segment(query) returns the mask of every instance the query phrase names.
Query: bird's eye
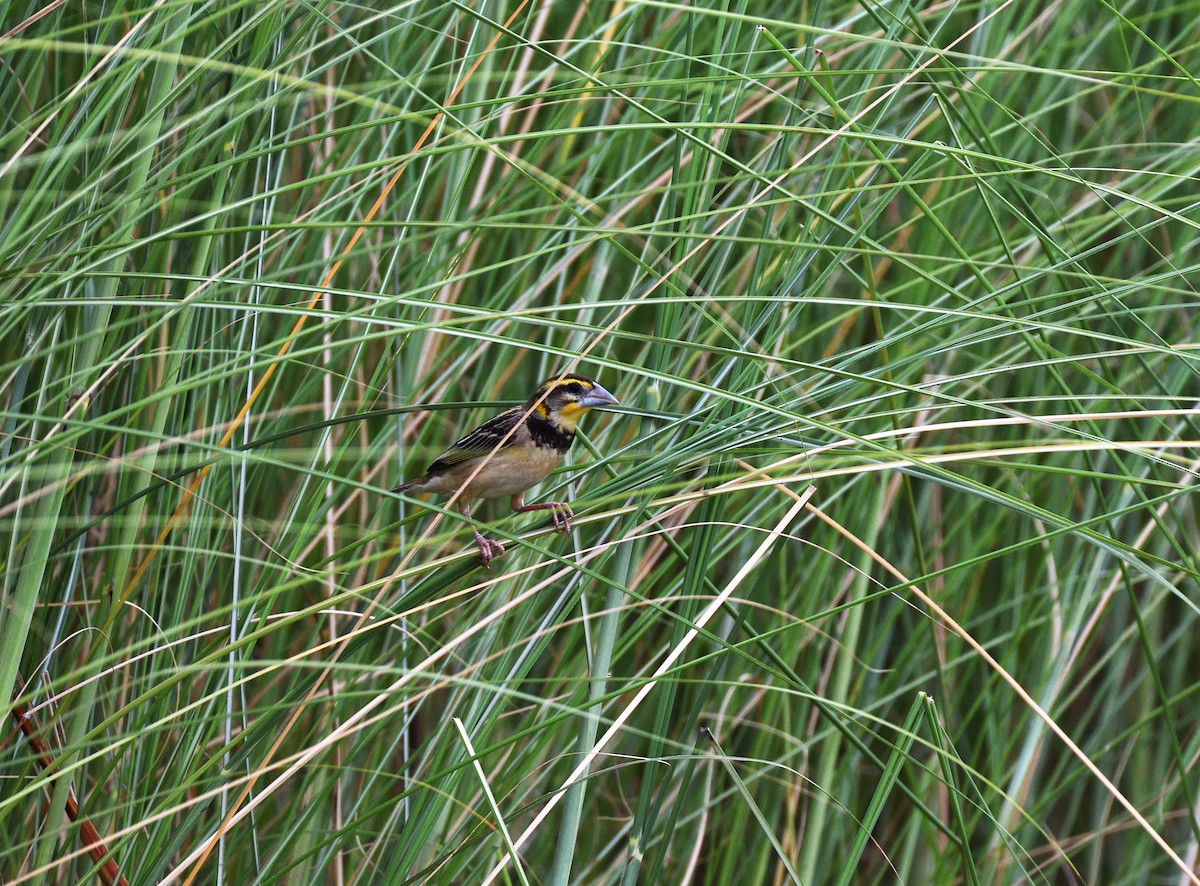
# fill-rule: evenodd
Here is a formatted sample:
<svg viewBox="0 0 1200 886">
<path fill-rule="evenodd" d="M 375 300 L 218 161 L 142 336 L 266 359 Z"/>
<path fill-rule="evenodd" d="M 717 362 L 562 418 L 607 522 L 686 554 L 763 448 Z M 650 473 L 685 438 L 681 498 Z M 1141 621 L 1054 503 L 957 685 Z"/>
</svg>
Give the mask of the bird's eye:
<svg viewBox="0 0 1200 886">
<path fill-rule="evenodd" d="M 566 383 L 563 387 L 564 392 L 570 395 L 576 396 L 580 394 L 584 391 L 584 386 L 578 382 L 573 382 Z"/>
</svg>

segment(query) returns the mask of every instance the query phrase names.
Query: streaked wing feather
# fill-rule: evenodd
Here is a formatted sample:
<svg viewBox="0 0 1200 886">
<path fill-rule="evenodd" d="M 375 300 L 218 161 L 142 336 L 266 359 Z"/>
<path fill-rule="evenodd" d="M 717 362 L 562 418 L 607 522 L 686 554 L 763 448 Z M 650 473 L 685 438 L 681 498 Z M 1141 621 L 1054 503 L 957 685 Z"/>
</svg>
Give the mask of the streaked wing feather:
<svg viewBox="0 0 1200 886">
<path fill-rule="evenodd" d="M 501 448 L 506 448 L 516 441 L 518 435 L 509 433 L 518 423 L 525 411 L 525 407 L 516 407 L 486 421 L 461 439 L 435 459 L 428 469 L 430 473 L 438 471 L 475 458 L 483 457 L 495 450 L 498 444 L 505 436 L 509 435 Z"/>
</svg>

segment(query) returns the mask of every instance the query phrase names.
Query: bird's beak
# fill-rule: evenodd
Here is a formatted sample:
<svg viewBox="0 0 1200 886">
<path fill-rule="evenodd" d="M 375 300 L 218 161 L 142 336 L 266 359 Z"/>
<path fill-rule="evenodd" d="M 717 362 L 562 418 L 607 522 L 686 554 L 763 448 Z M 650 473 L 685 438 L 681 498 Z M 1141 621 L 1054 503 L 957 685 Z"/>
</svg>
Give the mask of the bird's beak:
<svg viewBox="0 0 1200 886">
<path fill-rule="evenodd" d="M 620 402 L 614 396 L 597 383 L 593 388 L 580 398 L 579 404 L 586 408 L 591 408 L 609 405 L 616 405 Z"/>
</svg>

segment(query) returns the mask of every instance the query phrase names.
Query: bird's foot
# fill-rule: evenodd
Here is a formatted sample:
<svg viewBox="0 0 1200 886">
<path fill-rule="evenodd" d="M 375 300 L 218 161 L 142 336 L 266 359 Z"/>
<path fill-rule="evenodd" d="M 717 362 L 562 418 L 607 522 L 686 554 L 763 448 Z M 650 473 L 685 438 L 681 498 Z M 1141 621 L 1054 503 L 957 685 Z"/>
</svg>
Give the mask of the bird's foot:
<svg viewBox="0 0 1200 886">
<path fill-rule="evenodd" d="M 501 543 L 487 538 L 477 531 L 475 531 L 475 539 L 480 551 L 482 567 L 488 568 L 491 561 L 505 553 L 505 549 Z"/>
<path fill-rule="evenodd" d="M 568 503 L 555 501 L 533 504 L 525 504 L 521 495 L 513 497 L 510 504 L 514 512 L 521 513 L 543 510 L 550 510 L 555 531 L 564 534 L 569 534 L 571 530 L 570 520 L 574 519 L 574 514 Z"/>
<path fill-rule="evenodd" d="M 564 502 L 548 502 L 547 505 L 551 513 L 555 531 L 565 535 L 571 532 L 570 520 L 574 518 L 573 510 Z"/>
<path fill-rule="evenodd" d="M 524 505 L 519 511 L 550 510 L 555 532 L 563 534 L 569 534 L 571 530 L 570 520 L 574 518 L 573 511 L 566 502 L 546 502 L 533 505 Z"/>
</svg>

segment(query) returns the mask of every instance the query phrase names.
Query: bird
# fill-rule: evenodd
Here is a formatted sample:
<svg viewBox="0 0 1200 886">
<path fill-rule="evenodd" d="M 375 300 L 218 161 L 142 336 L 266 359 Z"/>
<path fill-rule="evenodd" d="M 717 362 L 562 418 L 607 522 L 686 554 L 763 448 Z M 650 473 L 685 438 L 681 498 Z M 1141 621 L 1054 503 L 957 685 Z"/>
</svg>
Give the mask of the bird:
<svg viewBox="0 0 1200 886">
<path fill-rule="evenodd" d="M 392 493 L 432 493 L 449 496 L 458 493 L 456 503 L 459 511 L 471 521 L 471 505 L 475 500 L 508 496 L 514 513 L 550 510 L 555 530 L 567 535 L 574 515 L 567 502 L 553 501 L 525 504 L 524 492 L 544 480 L 560 463 L 572 445 L 580 418 L 592 408 L 619 404 L 618 399 L 593 379 L 572 373 L 550 377 L 521 405 L 488 419 L 436 458 L 421 476 L 393 488 Z M 502 544 L 484 536 L 471 524 L 484 568 L 505 551 Z"/>
</svg>

